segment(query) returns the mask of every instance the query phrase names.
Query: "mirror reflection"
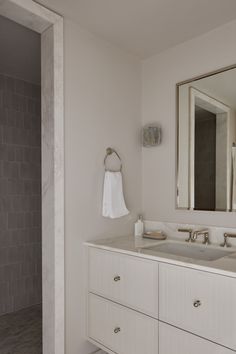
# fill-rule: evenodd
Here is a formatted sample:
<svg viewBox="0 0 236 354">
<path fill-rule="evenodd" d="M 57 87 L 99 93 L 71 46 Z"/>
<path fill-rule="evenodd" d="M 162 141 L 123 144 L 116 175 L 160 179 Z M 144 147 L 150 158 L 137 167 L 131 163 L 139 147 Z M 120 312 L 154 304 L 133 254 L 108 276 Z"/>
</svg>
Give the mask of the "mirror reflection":
<svg viewBox="0 0 236 354">
<path fill-rule="evenodd" d="M 177 84 L 178 110 L 178 152 L 177 161 L 178 165 L 177 184 L 177 208 L 181 208 L 195 210 L 228 211 L 236 210 L 236 149 L 235 145 L 236 141 L 236 67 L 231 67 L 203 77 L 183 83 Z"/>
</svg>

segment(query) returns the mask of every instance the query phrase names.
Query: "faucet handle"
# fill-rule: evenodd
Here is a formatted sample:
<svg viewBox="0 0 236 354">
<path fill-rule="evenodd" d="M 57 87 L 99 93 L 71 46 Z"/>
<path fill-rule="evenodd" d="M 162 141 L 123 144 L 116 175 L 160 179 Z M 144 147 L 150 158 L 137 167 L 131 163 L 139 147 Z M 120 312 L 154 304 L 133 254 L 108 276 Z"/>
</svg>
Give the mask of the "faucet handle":
<svg viewBox="0 0 236 354">
<path fill-rule="evenodd" d="M 184 241 L 189 242 L 192 240 L 192 234 L 193 230 L 190 228 L 178 228 L 178 232 L 182 232 L 190 234 L 189 235 L 189 237 Z"/>
<path fill-rule="evenodd" d="M 228 241 L 228 238 L 236 238 L 236 234 L 226 233 L 224 233 L 224 242 L 221 244 L 219 245 L 222 247 L 231 247 L 231 245 Z"/>
</svg>

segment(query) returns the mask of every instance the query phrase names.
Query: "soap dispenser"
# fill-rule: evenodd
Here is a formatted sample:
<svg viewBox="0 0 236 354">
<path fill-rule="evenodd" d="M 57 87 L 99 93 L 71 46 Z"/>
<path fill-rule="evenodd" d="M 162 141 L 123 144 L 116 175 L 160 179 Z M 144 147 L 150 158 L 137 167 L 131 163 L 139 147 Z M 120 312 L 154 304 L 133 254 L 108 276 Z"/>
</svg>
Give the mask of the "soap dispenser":
<svg viewBox="0 0 236 354">
<path fill-rule="evenodd" d="M 139 215 L 138 219 L 134 226 L 134 230 L 135 236 L 143 236 L 144 230 L 144 226 L 143 219 L 142 215 Z"/>
</svg>

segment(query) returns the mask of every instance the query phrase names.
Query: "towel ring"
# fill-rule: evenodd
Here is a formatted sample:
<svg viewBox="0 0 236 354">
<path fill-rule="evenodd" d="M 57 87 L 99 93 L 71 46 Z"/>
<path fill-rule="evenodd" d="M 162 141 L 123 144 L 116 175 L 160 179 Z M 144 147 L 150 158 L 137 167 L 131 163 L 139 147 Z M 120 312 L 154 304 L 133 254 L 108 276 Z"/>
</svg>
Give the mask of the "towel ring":
<svg viewBox="0 0 236 354">
<path fill-rule="evenodd" d="M 104 160 L 105 171 L 117 172 L 121 172 L 122 168 L 122 163 L 121 159 L 119 155 L 116 151 L 115 149 L 108 147 L 106 150 L 106 154 Z M 119 171 L 113 171 L 109 170 L 106 166 L 106 163 L 108 156 L 112 155 L 113 153 L 117 156 L 120 161 L 120 167 Z"/>
</svg>

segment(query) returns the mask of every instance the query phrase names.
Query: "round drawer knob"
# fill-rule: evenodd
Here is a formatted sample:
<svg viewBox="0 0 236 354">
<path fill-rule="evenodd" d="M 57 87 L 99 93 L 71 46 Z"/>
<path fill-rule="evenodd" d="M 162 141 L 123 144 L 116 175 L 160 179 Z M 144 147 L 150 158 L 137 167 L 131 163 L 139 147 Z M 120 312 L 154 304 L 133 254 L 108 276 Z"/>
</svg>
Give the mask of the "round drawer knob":
<svg viewBox="0 0 236 354">
<path fill-rule="evenodd" d="M 120 327 L 116 327 L 114 330 L 115 335 L 116 334 L 120 332 L 121 331 Z"/>
<path fill-rule="evenodd" d="M 200 306 L 201 306 L 201 301 L 200 300 L 196 300 L 195 302 L 194 300 L 193 306 L 196 308 Z"/>
<path fill-rule="evenodd" d="M 117 282 L 121 280 L 121 277 L 119 276 L 115 276 L 114 279 L 115 282 Z"/>
</svg>

